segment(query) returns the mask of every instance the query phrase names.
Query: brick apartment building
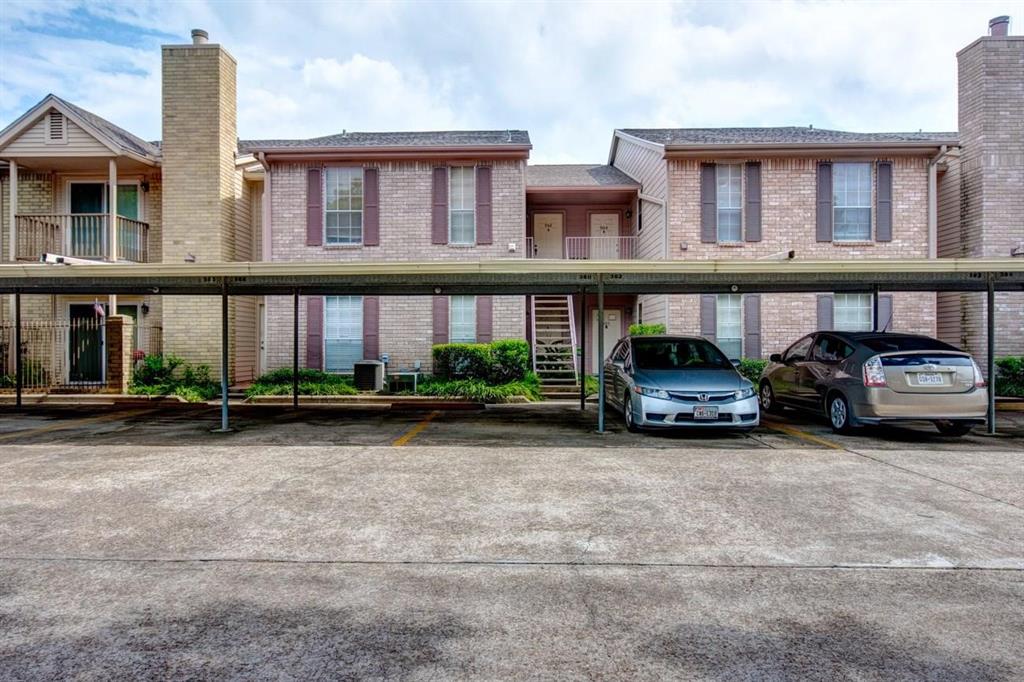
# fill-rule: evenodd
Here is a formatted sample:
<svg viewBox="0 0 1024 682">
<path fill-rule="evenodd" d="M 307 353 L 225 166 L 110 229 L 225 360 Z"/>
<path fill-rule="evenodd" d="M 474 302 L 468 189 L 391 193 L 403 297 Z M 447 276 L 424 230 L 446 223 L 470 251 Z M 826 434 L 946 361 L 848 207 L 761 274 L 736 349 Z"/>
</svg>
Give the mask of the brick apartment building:
<svg viewBox="0 0 1024 682">
<path fill-rule="evenodd" d="M 1024 37 L 1009 35 L 1004 17 L 959 54 L 959 133 L 854 133 L 807 128 L 617 129 L 606 165 L 529 165 L 530 137 L 523 130 L 369 133 L 346 132 L 313 139 L 237 140 L 235 61 L 226 50 L 195 31 L 192 44 L 163 47 L 162 141 L 146 141 L 56 96 L 48 96 L 0 133 L 0 192 L 3 260 L 37 261 L 43 252 L 94 259 L 144 262 L 477 260 L 495 258 L 713 260 L 979 257 L 1019 255 L 1024 239 Z M 609 349 L 632 321 L 663 322 L 670 331 L 713 337 L 731 356 L 766 357 L 814 328 L 882 328 L 941 336 L 976 353 L 983 352 L 984 307 L 977 295 L 880 292 L 876 312 L 872 292 L 839 294 L 609 296 L 605 326 L 598 331 L 592 301 L 576 296 L 303 297 L 299 312 L 301 355 L 307 366 L 346 372 L 356 359 L 387 357 L 391 368 L 430 370 L 430 347 L 438 342 L 525 338 L 532 342 L 539 370 L 571 367 L 580 344 L 588 344 L 588 371 L 593 371 L 597 336 L 604 333 Z M 198 297 L 153 296 L 136 297 L 25 296 L 25 319 L 66 323 L 95 317 L 97 307 L 135 319 L 135 351 L 172 353 L 219 368 L 219 302 Z M 279 297 L 232 297 L 229 372 L 241 384 L 263 371 L 291 364 L 292 300 Z M 32 349 L 53 384 L 103 382 L 106 370 L 102 330 L 53 333 Z M 1019 295 L 999 294 L 999 355 L 1024 353 L 1024 306 Z M 0 332 L 10 327 L 11 301 L 0 301 Z"/>
</svg>

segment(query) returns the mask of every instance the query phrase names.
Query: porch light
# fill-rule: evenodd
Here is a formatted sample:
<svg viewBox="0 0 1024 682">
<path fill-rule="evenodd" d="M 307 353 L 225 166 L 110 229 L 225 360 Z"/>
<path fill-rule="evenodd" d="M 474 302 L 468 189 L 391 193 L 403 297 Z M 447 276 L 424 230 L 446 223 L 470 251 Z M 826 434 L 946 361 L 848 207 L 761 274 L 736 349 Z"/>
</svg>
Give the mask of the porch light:
<svg viewBox="0 0 1024 682">
<path fill-rule="evenodd" d="M 144 303 L 141 306 L 141 313 L 143 316 L 147 316 L 150 312 L 150 308 L 148 304 Z"/>
<path fill-rule="evenodd" d="M 150 185 L 148 179 L 143 179 L 140 183 L 140 188 L 143 193 L 148 193 L 150 189 Z"/>
</svg>

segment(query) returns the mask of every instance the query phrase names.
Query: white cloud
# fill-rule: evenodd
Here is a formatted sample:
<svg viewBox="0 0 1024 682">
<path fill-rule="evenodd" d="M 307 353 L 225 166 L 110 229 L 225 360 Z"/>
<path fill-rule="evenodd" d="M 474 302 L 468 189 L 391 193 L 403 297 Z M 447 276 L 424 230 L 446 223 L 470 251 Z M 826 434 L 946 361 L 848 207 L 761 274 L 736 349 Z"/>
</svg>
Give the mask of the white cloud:
<svg viewBox="0 0 1024 682">
<path fill-rule="evenodd" d="M 641 3 L 310 3 L 251 2 L 240 12 L 236 4 L 199 1 L 170 3 L 0 2 L 0 123 L 7 123 L 50 90 L 73 100 L 148 138 L 159 137 L 159 43 L 188 40 L 188 28 L 201 26 L 232 52 L 239 62 L 239 129 L 241 137 L 316 136 L 357 129 L 527 128 L 534 141 L 533 160 L 600 161 L 605 158 L 612 128 L 639 126 L 807 125 L 862 130 L 956 129 L 956 50 L 984 33 L 988 18 L 1006 12 L 1006 2 L 942 3 L 733 2 Z"/>
</svg>

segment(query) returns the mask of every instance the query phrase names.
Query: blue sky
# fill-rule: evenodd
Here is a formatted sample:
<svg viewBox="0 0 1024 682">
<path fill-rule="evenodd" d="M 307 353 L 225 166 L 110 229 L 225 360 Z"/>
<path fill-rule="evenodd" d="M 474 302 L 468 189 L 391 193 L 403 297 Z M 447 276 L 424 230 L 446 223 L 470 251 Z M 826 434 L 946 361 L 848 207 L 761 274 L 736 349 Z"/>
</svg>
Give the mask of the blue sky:
<svg viewBox="0 0 1024 682">
<path fill-rule="evenodd" d="M 534 162 L 601 162 L 606 158 L 612 128 L 797 125 L 865 131 L 956 130 L 956 51 L 986 32 L 989 17 L 1011 13 L 1015 34 L 1023 18 L 1020 2 L 780 2 L 612 3 L 556 2 L 418 3 L 247 2 L 101 2 L 4 0 L 0 5 L 0 127 L 52 91 L 148 139 L 160 138 L 160 44 L 188 42 L 191 27 L 202 27 L 239 62 L 239 134 L 244 138 L 317 136 L 348 130 L 411 130 L 524 127 L 532 133 Z"/>
</svg>

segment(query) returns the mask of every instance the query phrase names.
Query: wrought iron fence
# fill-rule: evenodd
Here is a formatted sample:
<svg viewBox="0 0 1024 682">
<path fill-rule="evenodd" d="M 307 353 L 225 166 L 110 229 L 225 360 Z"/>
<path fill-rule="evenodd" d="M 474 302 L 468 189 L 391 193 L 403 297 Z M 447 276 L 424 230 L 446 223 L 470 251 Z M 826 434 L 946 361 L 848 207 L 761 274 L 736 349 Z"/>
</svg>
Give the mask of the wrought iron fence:
<svg viewBox="0 0 1024 682">
<path fill-rule="evenodd" d="M 31 392 L 59 392 L 63 391 L 86 392 L 104 390 L 107 384 L 107 368 L 106 317 L 90 317 L 63 321 L 23 321 L 21 328 L 22 382 L 23 390 Z M 0 391 L 14 391 L 16 381 L 15 326 L 4 321 L 0 326 Z M 142 325 L 133 328 L 132 359 L 137 364 L 146 354 L 158 354 L 162 352 L 162 327 Z"/>
</svg>

